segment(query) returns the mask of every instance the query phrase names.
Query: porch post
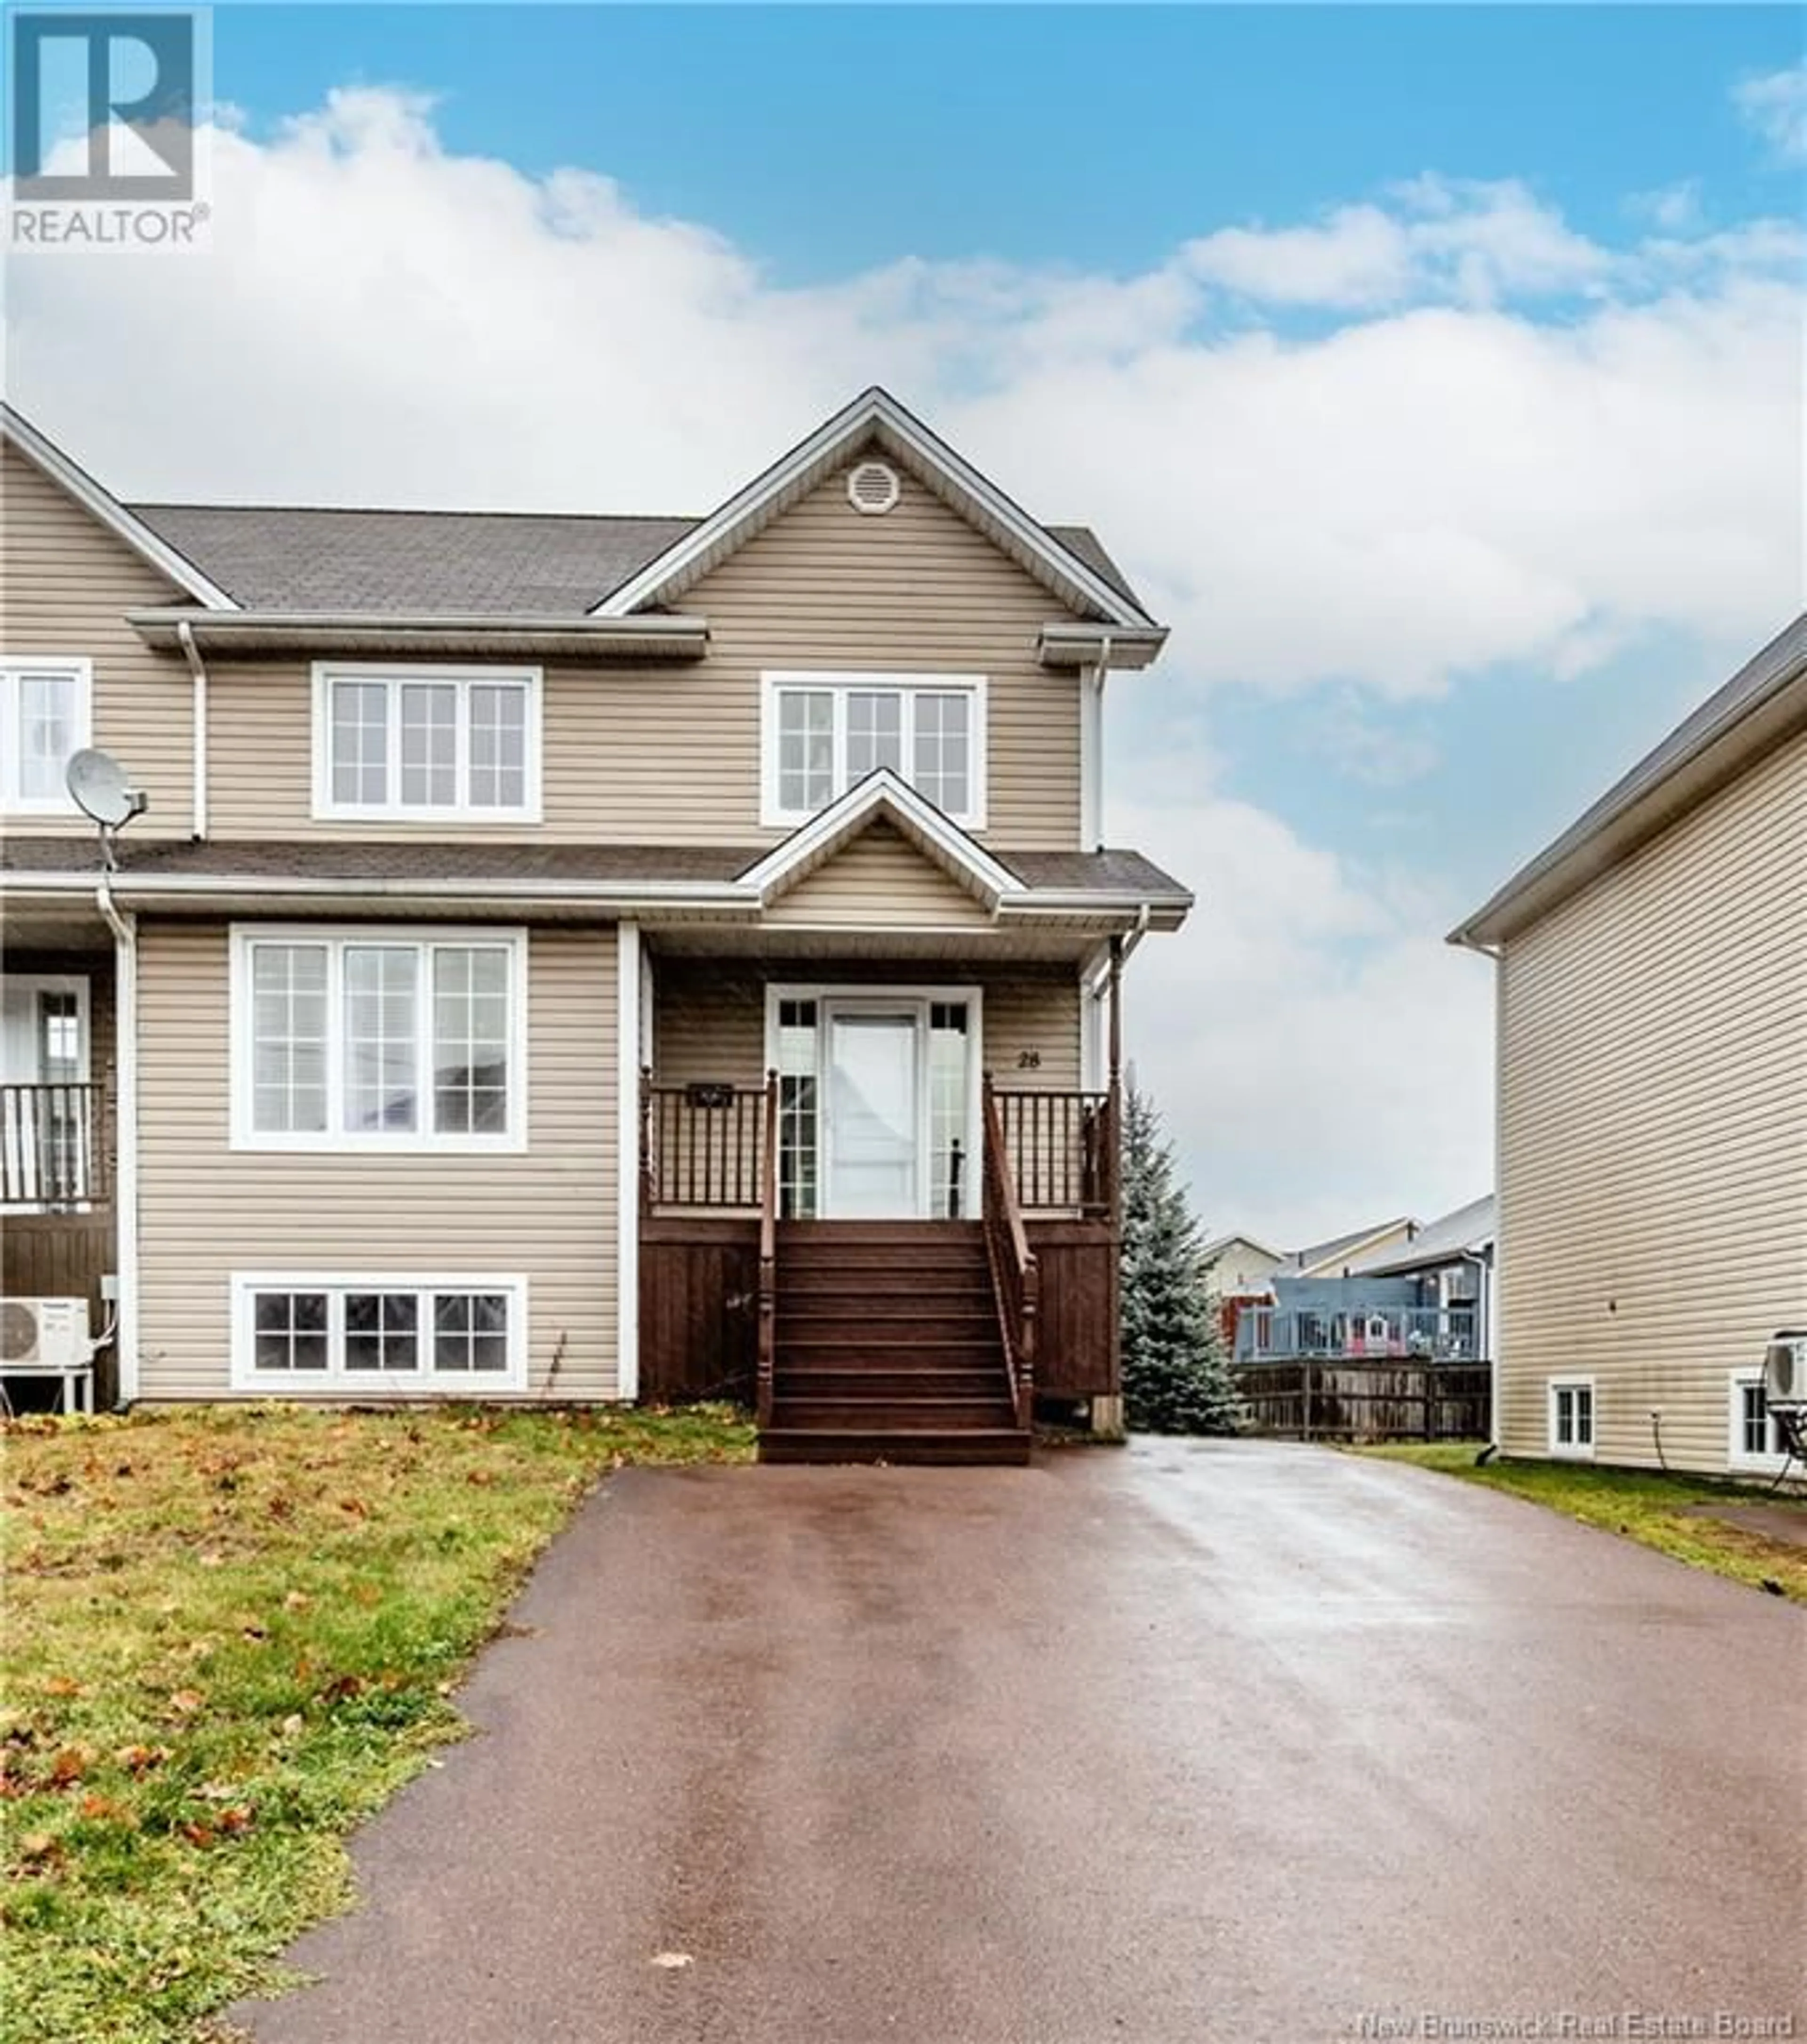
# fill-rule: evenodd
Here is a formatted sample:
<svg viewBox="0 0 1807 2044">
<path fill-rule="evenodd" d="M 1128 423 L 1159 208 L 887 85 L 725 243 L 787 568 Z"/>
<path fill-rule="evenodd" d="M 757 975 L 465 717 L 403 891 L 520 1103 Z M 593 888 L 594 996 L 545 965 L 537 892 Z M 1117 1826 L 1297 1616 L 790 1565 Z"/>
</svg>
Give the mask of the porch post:
<svg viewBox="0 0 1807 2044">
<path fill-rule="evenodd" d="M 1105 1162 L 1107 1170 L 1111 1247 L 1107 1312 L 1111 1394 L 1089 1400 L 1091 1431 L 1107 1438 L 1120 1438 L 1124 1431 L 1124 1404 L 1122 1393 L 1121 1296 L 1122 1090 L 1122 984 L 1123 939 L 1111 937 L 1108 982 L 1107 1135 Z"/>
<path fill-rule="evenodd" d="M 636 923 L 624 921 L 617 926 L 616 1051 L 616 1122 L 617 1139 L 616 1280 L 617 1304 L 616 1355 L 617 1397 L 626 1403 L 637 1399 L 639 1374 L 639 1266 L 642 1118 L 640 1114 L 642 999 L 640 929 Z"/>
</svg>

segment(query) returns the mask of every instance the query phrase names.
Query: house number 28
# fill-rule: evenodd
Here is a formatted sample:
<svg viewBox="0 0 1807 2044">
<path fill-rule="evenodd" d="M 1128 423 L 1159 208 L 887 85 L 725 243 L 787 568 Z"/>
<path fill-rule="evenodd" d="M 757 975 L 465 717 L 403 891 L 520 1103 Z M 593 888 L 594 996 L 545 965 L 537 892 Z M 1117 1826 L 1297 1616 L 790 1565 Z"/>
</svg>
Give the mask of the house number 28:
<svg viewBox="0 0 1807 2044">
<path fill-rule="evenodd" d="M 1020 1070 L 1038 1069 L 1041 1063 L 1041 1056 L 1038 1050 L 1026 1050 L 1019 1052 L 1017 1061 L 1017 1067 Z"/>
</svg>

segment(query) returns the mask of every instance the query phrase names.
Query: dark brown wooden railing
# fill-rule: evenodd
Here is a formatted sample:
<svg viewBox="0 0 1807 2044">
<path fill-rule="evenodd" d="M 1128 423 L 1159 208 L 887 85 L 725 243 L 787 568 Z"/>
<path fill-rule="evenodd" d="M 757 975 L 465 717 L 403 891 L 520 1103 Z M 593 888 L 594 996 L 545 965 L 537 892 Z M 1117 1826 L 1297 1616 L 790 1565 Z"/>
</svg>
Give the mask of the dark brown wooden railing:
<svg viewBox="0 0 1807 2044">
<path fill-rule="evenodd" d="M 706 1084 L 658 1085 L 643 1073 L 642 1087 L 642 1206 L 749 1210 L 759 1205 L 762 1136 L 769 1103 L 769 1088 Z"/>
<path fill-rule="evenodd" d="M 109 1166 L 106 1089 L 98 1084 L 52 1082 L 0 1085 L 0 1203 L 56 1208 L 102 1204 L 109 1197 Z"/>
<path fill-rule="evenodd" d="M 1117 1108 L 1115 1092 L 999 1090 L 995 1092 L 1004 1150 L 1022 1209 L 1030 1212 L 1061 1212 L 1092 1218 L 1108 1217 L 1114 1212 L 1117 1163 Z"/>
<path fill-rule="evenodd" d="M 756 1421 L 762 1430 L 769 1427 L 772 1419 L 776 1344 L 776 1266 L 779 1172 L 778 1074 L 775 1070 L 768 1071 L 764 1093 L 763 1135 L 760 1175 L 760 1235 L 758 1272 Z"/>
<path fill-rule="evenodd" d="M 999 1097 L 988 1075 L 983 1086 L 982 1222 L 1019 1426 L 1027 1427 L 1032 1423 L 1035 1357 L 1039 1303 L 1039 1272 L 1036 1258 L 1030 1248 L 1007 1149 Z"/>
</svg>

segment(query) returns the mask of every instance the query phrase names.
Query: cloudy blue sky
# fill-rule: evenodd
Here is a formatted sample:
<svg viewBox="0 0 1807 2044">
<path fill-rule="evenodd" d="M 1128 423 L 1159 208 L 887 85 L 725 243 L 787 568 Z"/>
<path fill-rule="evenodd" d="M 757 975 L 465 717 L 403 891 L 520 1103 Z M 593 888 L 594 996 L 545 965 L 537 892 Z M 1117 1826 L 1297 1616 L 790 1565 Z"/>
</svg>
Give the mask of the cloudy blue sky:
<svg viewBox="0 0 1807 2044">
<path fill-rule="evenodd" d="M 1803 219 L 1807 106 L 1800 13 L 1786 7 L 1061 8 L 224 7 L 215 11 L 217 239 L 201 259 L 11 258 L 6 267 L 8 394 L 125 495 L 701 512 L 865 383 L 884 382 L 1044 518 L 1094 523 L 1176 633 L 1160 667 L 1115 685 L 1111 728 L 1113 837 L 1143 845 L 1199 889 L 1193 927 L 1137 961 L 1131 1047 L 1181 1143 L 1207 1223 L 1290 1243 L 1394 1211 L 1431 1215 L 1486 1188 L 1490 1169 L 1490 971 L 1441 935 L 1801 603 Z"/>
</svg>

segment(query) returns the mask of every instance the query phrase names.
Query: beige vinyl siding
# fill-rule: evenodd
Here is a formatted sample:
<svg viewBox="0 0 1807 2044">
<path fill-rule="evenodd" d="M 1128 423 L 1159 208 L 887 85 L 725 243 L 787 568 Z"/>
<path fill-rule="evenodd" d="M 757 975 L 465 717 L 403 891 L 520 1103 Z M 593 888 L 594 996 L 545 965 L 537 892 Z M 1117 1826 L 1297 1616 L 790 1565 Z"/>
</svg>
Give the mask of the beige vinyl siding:
<svg viewBox="0 0 1807 2044">
<path fill-rule="evenodd" d="M 883 990 L 886 985 L 970 986 L 981 992 L 984 1059 L 999 1085 L 1061 1090 L 1080 1085 L 1081 996 L 1076 975 L 1068 968 L 1018 966 L 957 970 L 924 960 L 874 969 L 840 960 L 720 961 L 674 958 L 655 959 L 654 1036 L 657 1081 L 662 1085 L 719 1081 L 750 1086 L 760 1083 L 765 1069 L 765 988 L 771 986 Z M 1025 1067 L 1025 1055 L 1038 1061 Z"/>
<path fill-rule="evenodd" d="M 234 1152 L 229 1149 L 228 934 L 225 924 L 148 924 L 140 937 L 141 1394 L 148 1400 L 217 1398 L 229 1394 L 229 1285 L 233 1271 L 520 1274 L 529 1283 L 528 1396 L 558 1399 L 608 1398 L 616 1393 L 616 943 L 612 930 L 534 929 L 528 936 L 528 1147 L 521 1155 L 332 1155 Z"/>
<path fill-rule="evenodd" d="M 492 839 L 759 844 L 784 835 L 760 826 L 761 674 L 769 670 L 976 673 L 988 678 L 988 841 L 1027 849 L 1070 849 L 1080 844 L 1080 683 L 1075 674 L 1043 671 L 1034 659 L 1038 633 L 1060 605 L 1013 562 L 909 478 L 897 509 L 884 517 L 861 516 L 846 501 L 844 476 L 831 478 L 703 580 L 681 605 L 709 618 L 711 651 L 700 663 L 545 669 L 543 824 L 471 826 Z M 311 820 L 312 684 L 306 662 L 272 664 L 209 663 L 212 829 L 221 836 L 420 835 L 420 825 Z"/>
<path fill-rule="evenodd" d="M 93 663 L 92 740 L 120 758 L 132 779 L 149 797 L 149 811 L 132 825 L 133 837 L 182 837 L 190 831 L 192 797 L 192 690 L 185 662 L 152 652 L 123 620 L 127 609 L 168 604 L 182 594 L 10 444 L 0 460 L 0 651 L 9 656 L 61 655 L 86 658 Z M 3 827 L 11 833 L 63 836 L 88 832 L 90 824 L 72 806 L 67 816 L 6 816 Z"/>
<path fill-rule="evenodd" d="M 1727 1466 L 1728 1372 L 1758 1366 L 1767 1336 L 1807 1310 L 1807 736 L 1801 736 L 1506 946 L 1501 970 L 1502 1339 L 1503 1445 L 1512 1454 L 1544 1452 L 1548 1381 L 1553 1376 L 1593 1376 L 1598 1459 L 1655 1464 L 1651 1411 L 1662 1412 L 1662 1449 L 1671 1466 L 1718 1471 Z"/>
<path fill-rule="evenodd" d="M 775 901 L 763 917 L 766 927 L 829 927 L 931 929 L 990 927 L 991 917 L 981 902 L 889 824 L 880 820 L 869 825 L 832 857 Z"/>
</svg>

